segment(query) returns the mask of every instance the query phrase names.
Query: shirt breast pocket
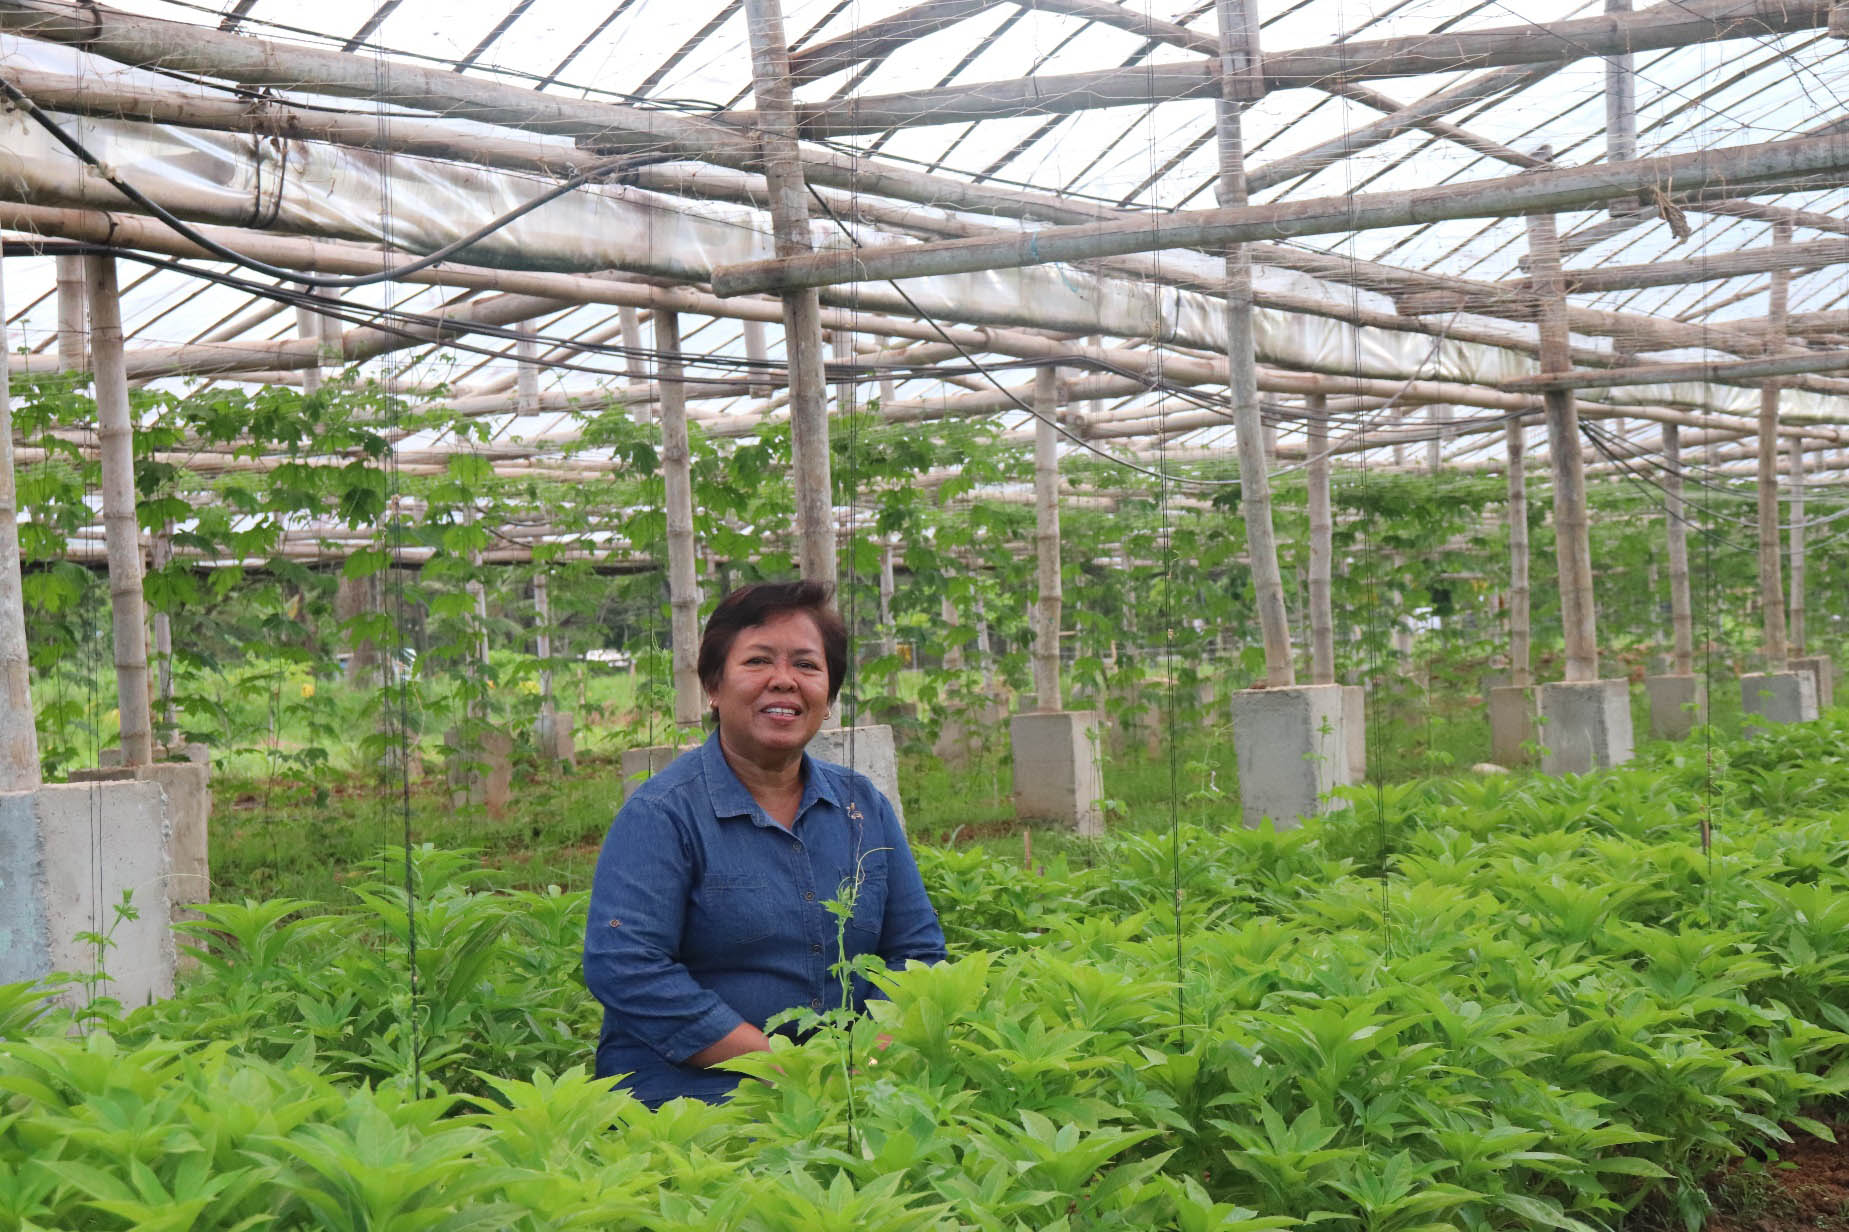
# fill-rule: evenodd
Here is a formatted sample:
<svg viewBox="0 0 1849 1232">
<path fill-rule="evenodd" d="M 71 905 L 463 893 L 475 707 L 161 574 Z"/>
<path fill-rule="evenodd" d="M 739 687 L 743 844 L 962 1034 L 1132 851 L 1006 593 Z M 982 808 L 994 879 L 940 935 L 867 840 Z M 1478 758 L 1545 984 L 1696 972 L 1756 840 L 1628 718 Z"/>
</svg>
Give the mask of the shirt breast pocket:
<svg viewBox="0 0 1849 1232">
<path fill-rule="evenodd" d="M 745 946 L 766 939 L 775 929 L 769 883 L 761 877 L 715 875 L 704 879 L 696 892 L 693 924 L 700 941 L 716 942 L 725 947 Z M 707 948 L 696 943 L 695 948 Z"/>
<path fill-rule="evenodd" d="M 849 945 L 852 952 L 863 952 L 877 948 L 882 931 L 888 891 L 887 870 L 884 859 L 876 856 L 867 858 L 859 871 L 853 901 L 855 907 L 848 923 Z"/>
</svg>

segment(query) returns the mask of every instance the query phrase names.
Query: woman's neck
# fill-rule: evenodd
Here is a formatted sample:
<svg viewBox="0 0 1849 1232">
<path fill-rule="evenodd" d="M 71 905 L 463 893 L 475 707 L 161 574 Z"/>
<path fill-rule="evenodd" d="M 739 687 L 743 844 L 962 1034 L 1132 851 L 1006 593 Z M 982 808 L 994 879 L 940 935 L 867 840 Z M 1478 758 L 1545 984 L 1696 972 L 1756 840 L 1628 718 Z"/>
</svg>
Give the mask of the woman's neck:
<svg viewBox="0 0 1849 1232">
<path fill-rule="evenodd" d="M 787 830 L 791 827 L 800 804 L 803 790 L 802 750 L 796 750 L 789 757 L 767 764 L 746 758 L 729 748 L 721 730 L 720 747 L 728 765 L 757 803 L 777 822 Z"/>
</svg>

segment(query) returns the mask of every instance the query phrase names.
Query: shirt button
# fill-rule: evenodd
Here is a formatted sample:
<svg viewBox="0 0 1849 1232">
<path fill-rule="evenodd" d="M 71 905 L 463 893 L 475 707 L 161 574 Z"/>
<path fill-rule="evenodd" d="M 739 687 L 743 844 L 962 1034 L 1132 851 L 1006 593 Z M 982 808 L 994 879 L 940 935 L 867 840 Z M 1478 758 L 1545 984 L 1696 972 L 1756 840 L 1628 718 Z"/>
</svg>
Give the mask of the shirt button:
<svg viewBox="0 0 1849 1232">
<path fill-rule="evenodd" d="M 812 999 L 811 1005 L 813 1010 L 820 1012 L 823 1008 L 823 1003 L 821 998 L 817 997 L 817 998 Z"/>
<path fill-rule="evenodd" d="M 823 947 L 819 944 L 812 944 L 811 948 L 811 952 L 815 954 L 821 954 Z"/>
<path fill-rule="evenodd" d="M 805 901 L 813 901 L 815 897 L 814 892 L 805 892 L 804 897 Z"/>
</svg>

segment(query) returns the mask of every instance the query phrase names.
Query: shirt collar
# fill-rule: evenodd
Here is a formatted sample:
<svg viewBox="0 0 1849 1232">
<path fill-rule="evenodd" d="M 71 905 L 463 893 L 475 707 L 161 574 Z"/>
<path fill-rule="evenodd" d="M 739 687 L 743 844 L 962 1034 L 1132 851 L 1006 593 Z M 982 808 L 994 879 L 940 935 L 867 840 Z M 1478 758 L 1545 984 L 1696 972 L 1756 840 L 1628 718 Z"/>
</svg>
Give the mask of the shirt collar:
<svg viewBox="0 0 1849 1232">
<path fill-rule="evenodd" d="M 763 811 L 726 760 L 720 744 L 719 732 L 716 727 L 699 750 L 702 771 L 716 816 L 721 818 L 742 816 L 755 817 Z M 843 805 L 836 776 L 805 751 L 803 755 L 804 792 L 797 813 L 798 819 L 818 800 L 826 801 L 838 809 Z"/>
</svg>

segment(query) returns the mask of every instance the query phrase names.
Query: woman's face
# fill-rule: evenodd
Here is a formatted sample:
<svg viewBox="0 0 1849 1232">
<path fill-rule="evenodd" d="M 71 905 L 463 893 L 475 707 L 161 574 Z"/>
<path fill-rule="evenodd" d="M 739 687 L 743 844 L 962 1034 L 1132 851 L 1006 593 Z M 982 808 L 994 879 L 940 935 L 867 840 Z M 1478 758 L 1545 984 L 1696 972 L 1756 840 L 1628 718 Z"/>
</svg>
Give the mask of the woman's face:
<svg viewBox="0 0 1849 1232">
<path fill-rule="evenodd" d="M 779 612 L 761 624 L 740 630 L 727 654 L 718 687 L 711 697 L 719 722 L 723 745 L 732 753 L 758 764 L 781 762 L 803 749 L 819 729 L 828 708 L 828 676 L 820 628 L 808 611 Z"/>
</svg>

